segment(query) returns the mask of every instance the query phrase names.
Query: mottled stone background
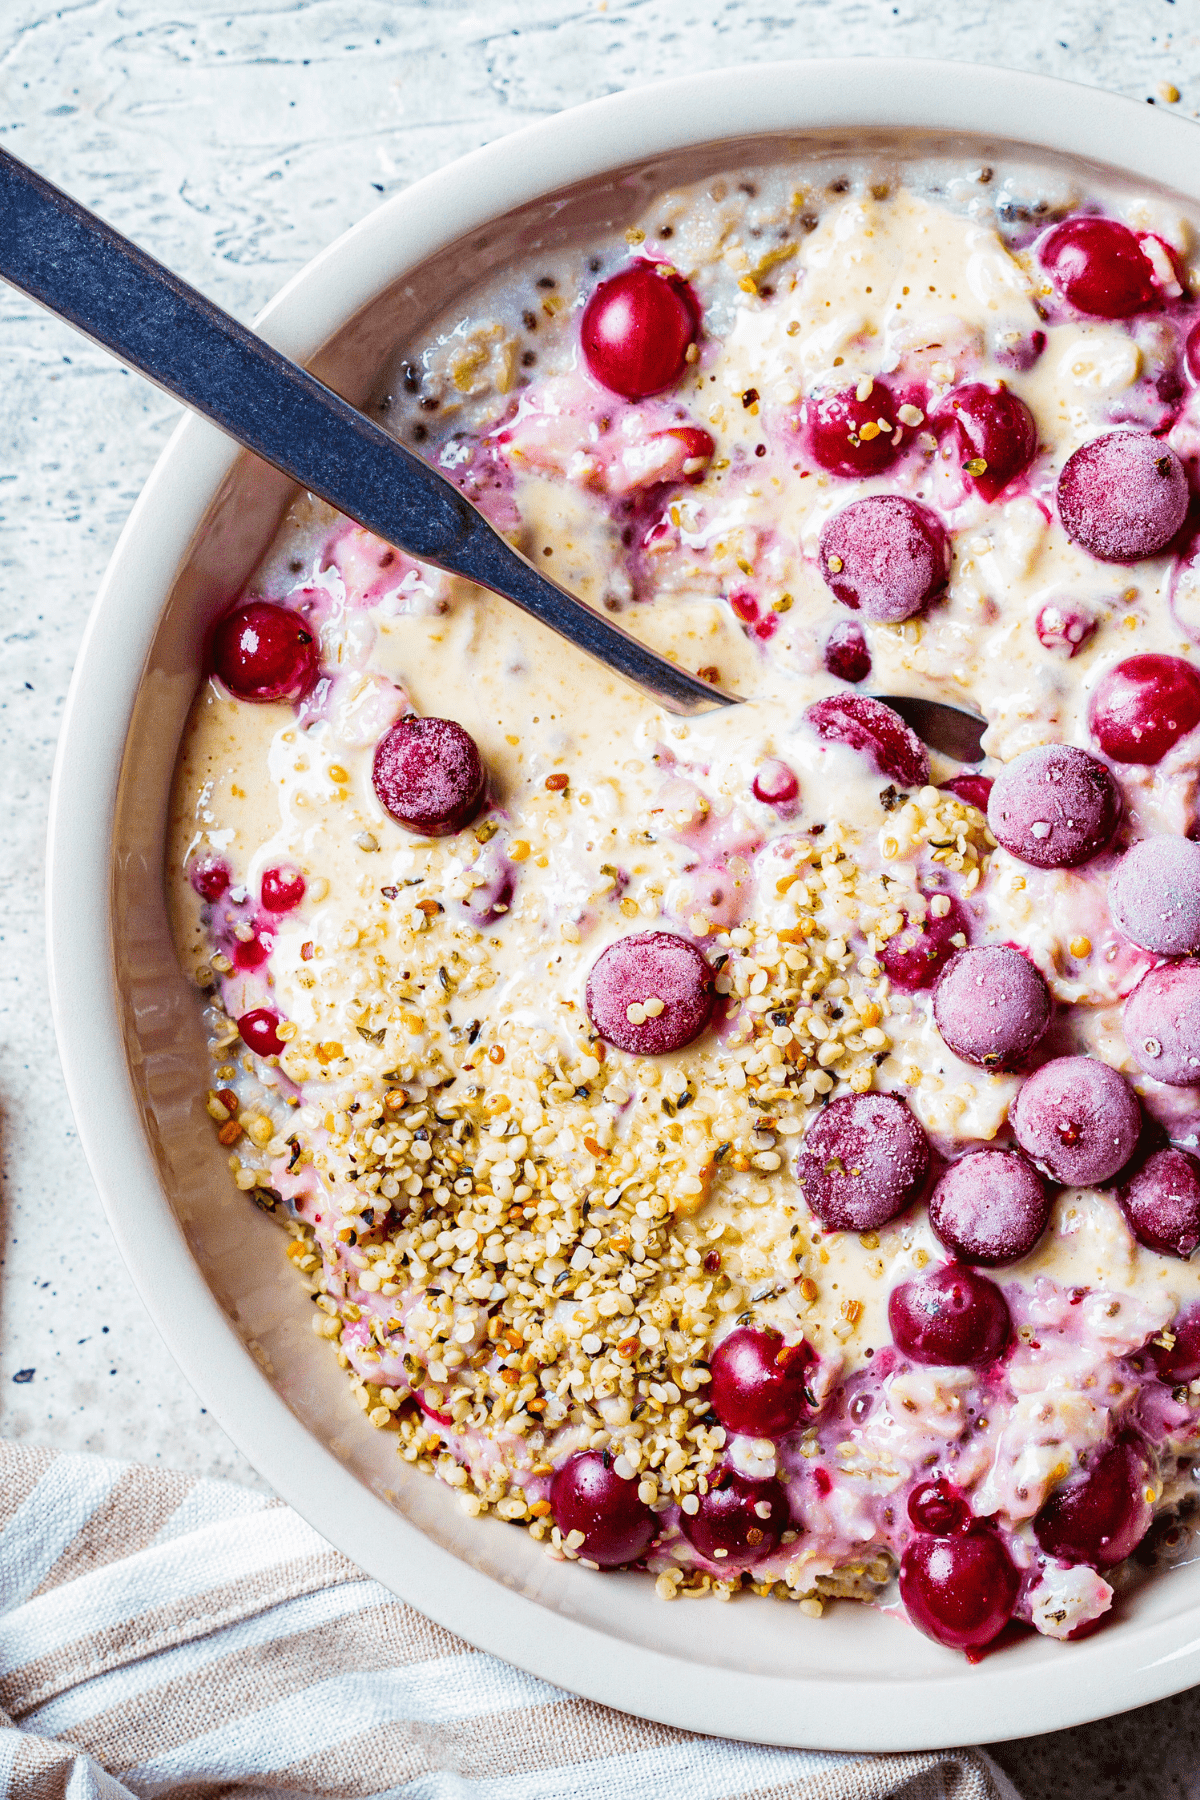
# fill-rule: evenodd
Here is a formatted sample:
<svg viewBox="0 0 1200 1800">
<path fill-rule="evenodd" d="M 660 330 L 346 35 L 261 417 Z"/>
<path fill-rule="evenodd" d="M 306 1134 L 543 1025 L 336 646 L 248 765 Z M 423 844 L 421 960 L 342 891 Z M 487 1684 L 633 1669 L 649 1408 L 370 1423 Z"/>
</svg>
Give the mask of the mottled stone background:
<svg viewBox="0 0 1200 1800">
<path fill-rule="evenodd" d="M 461 153 L 580 100 L 690 70 L 803 56 L 905 54 L 993 62 L 1070 78 L 1200 116 L 1199 1 L 995 0 L 983 7 L 934 0 L 428 0 L 0 0 L 0 140 L 247 320 L 306 259 L 389 194 Z M 34 1442 L 111 1453 L 254 1482 L 258 1479 L 199 1405 L 160 1346 L 112 1244 L 70 1118 L 54 1048 L 44 974 L 42 883 L 44 819 L 59 714 L 88 607 L 123 520 L 175 422 L 176 408 L 8 290 L 0 292 L 0 631 L 0 761 L 10 788 L 0 878 L 0 1128 L 4 1168 L 0 1229 L 0 1432 Z M 1112 1723 L 1001 1749 L 1002 1758 L 1028 1798 L 1175 1800 L 1200 1795 L 1200 1702 L 1186 1696 Z"/>
</svg>

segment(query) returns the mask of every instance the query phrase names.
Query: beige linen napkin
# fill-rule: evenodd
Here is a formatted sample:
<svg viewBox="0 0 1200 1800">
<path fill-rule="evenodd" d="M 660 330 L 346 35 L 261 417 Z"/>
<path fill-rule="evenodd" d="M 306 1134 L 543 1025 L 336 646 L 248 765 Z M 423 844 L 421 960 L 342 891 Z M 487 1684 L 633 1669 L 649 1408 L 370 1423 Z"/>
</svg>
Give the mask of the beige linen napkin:
<svg viewBox="0 0 1200 1800">
<path fill-rule="evenodd" d="M 651 1792 L 708 1800 L 1019 1800 L 1005 1775 L 979 1750 L 873 1757 L 759 1747 L 663 1727 L 581 1700 L 472 1649 L 370 1580 L 283 1504 L 238 1487 L 105 1459 L 0 1444 L 0 1707 L 0 1781 L 3 1793 L 24 1800 L 127 1800 L 127 1796 L 371 1796 L 383 1800 L 642 1800 Z"/>
</svg>

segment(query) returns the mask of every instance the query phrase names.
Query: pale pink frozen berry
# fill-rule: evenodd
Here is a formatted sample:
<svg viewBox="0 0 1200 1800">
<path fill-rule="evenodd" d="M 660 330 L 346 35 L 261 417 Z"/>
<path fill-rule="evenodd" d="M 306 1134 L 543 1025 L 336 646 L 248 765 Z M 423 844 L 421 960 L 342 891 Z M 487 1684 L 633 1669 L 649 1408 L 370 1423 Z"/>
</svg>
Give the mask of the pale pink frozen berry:
<svg viewBox="0 0 1200 1800">
<path fill-rule="evenodd" d="M 485 795 L 486 777 L 477 746 L 471 736 L 456 721 L 412 715 L 398 721 L 379 742 L 374 758 L 373 783 L 381 804 L 390 815 L 409 830 L 427 836 L 449 835 L 461 829 L 478 811 Z"/>
<path fill-rule="evenodd" d="M 708 1025 L 714 1004 L 713 971 L 704 956 L 688 939 L 666 931 L 633 934 L 616 940 L 600 953 L 588 973 L 585 1004 L 592 1023 L 606 1041 L 636 1056 L 666 1055 L 693 1041 Z"/>
<path fill-rule="evenodd" d="M 863 1231 L 880 1226 L 912 1204 L 925 1182 L 930 1162 L 930 1144 L 923 1129 L 903 1098 L 885 1093 L 840 1096 L 826 1105 L 808 1130 L 795 1169 L 807 1205 L 827 1229 Z"/>
<path fill-rule="evenodd" d="M 793 770 L 784 762 L 775 758 L 765 760 L 756 772 L 752 786 L 753 795 L 762 802 L 780 808 L 790 806 L 799 796 L 799 782 Z"/>
<path fill-rule="evenodd" d="M 1028 750 L 1002 768 L 993 785 L 987 808 L 988 823 L 998 842 L 1013 855 L 1039 868 L 1074 868 L 1089 860 L 1107 845 L 1116 830 L 1121 808 L 1119 791 L 1107 767 L 1087 752 L 1071 745 L 1051 744 Z"/>
<path fill-rule="evenodd" d="M 1031 961 L 1015 949 L 1003 944 L 960 950 L 943 969 L 934 991 L 933 1006 L 935 1022 L 944 1041 L 963 1060 L 987 1068 L 1010 1068 L 1021 1061 L 1038 1042 L 1050 1021 L 1051 999 L 1045 979 Z"/>
<path fill-rule="evenodd" d="M 1010 1108 L 1009 1120 L 1019 1145 L 1056 1180 L 1071 1186 L 1089 1186 L 1109 1179 L 1123 1168 L 1135 1151 L 1142 1127 L 1141 1111 L 1135 1095 L 1118 1071 L 1094 1057 L 1080 1055 L 1052 1059 L 1027 1078 Z"/>
<path fill-rule="evenodd" d="M 1200 1243 L 1200 1160 L 1176 1147 L 1155 1152 L 1121 1190 L 1120 1201 L 1134 1236 L 1144 1245 L 1161 1254 L 1187 1259 Z"/>
<path fill-rule="evenodd" d="M 1061 472 L 1057 492 L 1058 512 L 1068 537 L 1092 557 L 1104 562 L 1130 564 L 1161 552 L 1180 529 L 1187 511 L 1189 492 L 1186 473 L 1178 457 L 1163 441 L 1144 432 L 1125 429 L 1094 438 L 1072 454 Z"/>
<path fill-rule="evenodd" d="M 950 564 L 950 544 L 940 520 L 929 509 L 899 494 L 874 494 L 857 500 L 831 516 L 820 533 L 819 561 L 825 581 L 838 600 L 874 623 L 897 623 L 919 612 L 945 586 Z"/>
<path fill-rule="evenodd" d="M 952 1162 L 939 1181 L 929 1202 L 929 1219 L 938 1237 L 954 1255 L 969 1263 L 990 1266 L 1013 1262 L 1029 1254 L 1042 1236 L 1049 1218 L 1051 1201 L 1043 1179 L 1025 1156 L 1013 1151 L 981 1149 Z"/>
<path fill-rule="evenodd" d="M 1160 965 L 1147 972 L 1126 1000 L 1123 1011 L 1123 1032 L 1130 1052 L 1143 1072 L 1172 1087 L 1194 1087 L 1200 1085 L 1200 965 L 1192 961 Z"/>
<path fill-rule="evenodd" d="M 1200 845 L 1183 837 L 1163 836 L 1138 842 L 1124 854 L 1110 880 L 1108 896 L 1110 915 L 1123 935 L 1142 948 L 1162 956 L 1184 956 L 1200 950 Z"/>
</svg>

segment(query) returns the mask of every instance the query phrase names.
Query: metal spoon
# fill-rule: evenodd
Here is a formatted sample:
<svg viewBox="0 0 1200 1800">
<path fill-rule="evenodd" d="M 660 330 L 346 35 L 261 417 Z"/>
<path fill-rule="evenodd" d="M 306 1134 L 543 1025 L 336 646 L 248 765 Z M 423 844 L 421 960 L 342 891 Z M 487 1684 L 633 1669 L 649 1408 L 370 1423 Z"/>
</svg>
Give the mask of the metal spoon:
<svg viewBox="0 0 1200 1800">
<path fill-rule="evenodd" d="M 327 387 L 5 150 L 0 149 L 0 275 L 259 456 L 390 544 L 420 559 L 497 592 L 678 714 L 693 714 L 738 703 L 737 699 L 680 668 L 560 587 L 515 550 L 451 483 Z"/>
<path fill-rule="evenodd" d="M 353 407 L 134 244 L 6 151 L 0 148 L 0 275 L 249 449 L 390 544 L 418 558 L 497 592 L 678 714 L 694 714 L 739 703 L 737 699 L 662 658 L 550 579 L 511 546 L 449 481 Z M 978 760 L 985 721 L 951 705 L 905 696 L 885 698 L 933 748 L 964 761 Z"/>
</svg>

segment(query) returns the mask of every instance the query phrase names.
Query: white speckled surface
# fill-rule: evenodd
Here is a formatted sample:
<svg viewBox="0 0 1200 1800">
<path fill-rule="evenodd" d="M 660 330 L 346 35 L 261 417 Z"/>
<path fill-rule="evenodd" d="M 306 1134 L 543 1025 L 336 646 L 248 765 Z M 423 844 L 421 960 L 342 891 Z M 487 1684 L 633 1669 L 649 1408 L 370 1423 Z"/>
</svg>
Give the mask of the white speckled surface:
<svg viewBox="0 0 1200 1800">
<path fill-rule="evenodd" d="M 0 57 L 5 103 L 0 140 L 246 319 L 319 247 L 398 187 L 474 146 L 574 102 L 680 71 L 764 58 L 885 52 L 996 62 L 1089 82 L 1162 104 L 1163 83 L 1180 89 L 1179 110 L 1200 117 L 1199 0 L 1127 0 L 1122 6 L 1013 0 L 988 8 L 949 8 L 933 0 L 794 0 L 775 8 L 750 0 L 167 0 L 77 0 L 54 9 L 34 0 L 2 0 Z M 261 1484 L 191 1394 L 160 1347 L 109 1237 L 66 1107 L 50 1023 L 44 969 L 41 895 L 45 812 L 57 722 L 87 609 L 120 526 L 176 418 L 174 406 L 8 290 L 0 292 L 0 367 L 4 402 L 0 459 L 0 577 L 3 583 L 0 751 L 10 784 L 8 849 L 0 865 L 0 1433 L 38 1443 L 105 1452 Z M 1200 1794 L 1200 1700 L 1187 1695 L 1122 1720 L 1000 1751 L 1029 1800 L 1057 1795 L 1168 1800 Z"/>
</svg>

